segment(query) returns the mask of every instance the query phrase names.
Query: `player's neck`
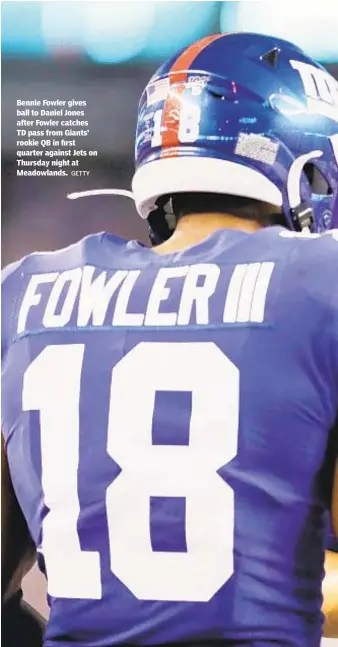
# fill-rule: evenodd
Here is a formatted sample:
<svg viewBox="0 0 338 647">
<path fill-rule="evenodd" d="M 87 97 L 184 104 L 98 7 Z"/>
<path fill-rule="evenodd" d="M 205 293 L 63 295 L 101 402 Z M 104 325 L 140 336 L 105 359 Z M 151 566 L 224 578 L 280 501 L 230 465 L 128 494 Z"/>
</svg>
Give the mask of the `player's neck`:
<svg viewBox="0 0 338 647">
<path fill-rule="evenodd" d="M 172 253 L 198 244 L 204 240 L 218 229 L 226 229 L 241 230 L 249 233 L 253 233 L 261 228 L 258 222 L 236 217 L 230 214 L 216 213 L 201 213 L 184 215 L 178 222 L 177 226 L 172 236 L 165 242 L 154 248 L 155 252 L 161 254 Z"/>
</svg>

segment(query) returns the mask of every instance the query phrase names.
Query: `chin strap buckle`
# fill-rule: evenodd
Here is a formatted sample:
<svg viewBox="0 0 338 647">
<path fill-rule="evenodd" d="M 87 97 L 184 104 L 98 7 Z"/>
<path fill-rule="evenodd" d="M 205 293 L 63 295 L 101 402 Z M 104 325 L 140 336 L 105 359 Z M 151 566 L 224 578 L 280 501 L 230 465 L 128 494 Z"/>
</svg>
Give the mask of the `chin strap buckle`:
<svg viewBox="0 0 338 647">
<path fill-rule="evenodd" d="M 300 232 L 304 230 L 312 231 L 314 222 L 313 215 L 312 207 L 305 203 L 301 203 L 296 207 L 291 210 L 291 217 L 293 225 L 295 230 Z"/>
</svg>

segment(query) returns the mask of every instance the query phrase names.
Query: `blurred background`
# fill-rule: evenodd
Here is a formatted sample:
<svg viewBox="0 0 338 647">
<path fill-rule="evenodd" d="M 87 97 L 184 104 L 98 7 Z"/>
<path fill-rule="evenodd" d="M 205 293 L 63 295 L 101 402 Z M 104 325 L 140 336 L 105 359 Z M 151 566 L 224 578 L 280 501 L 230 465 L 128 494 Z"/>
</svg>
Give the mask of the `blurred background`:
<svg viewBox="0 0 338 647">
<path fill-rule="evenodd" d="M 6 264 L 34 250 L 51 249 L 67 245 L 92 232 L 106 230 L 131 238 L 147 239 L 146 227 L 136 213 L 132 202 L 126 198 L 106 196 L 71 201 L 66 198 L 68 192 L 106 187 L 129 188 L 133 172 L 133 144 L 138 100 L 147 81 L 160 63 L 180 48 L 210 33 L 222 31 L 251 31 L 271 34 L 294 41 L 311 55 L 319 60 L 338 78 L 338 0 L 257 1 L 229 2 L 159 1 L 50 1 L 46 2 L 32 1 L 3 1 L 1 5 L 2 45 L 2 263 Z M 90 169 L 90 177 L 16 177 L 16 100 L 57 99 L 87 101 L 85 120 L 89 120 L 90 133 L 86 139 L 86 148 L 98 150 L 98 158 L 87 158 L 80 168 Z M 43 581 L 34 572 L 25 581 L 25 597 L 43 612 L 47 613 Z"/>
</svg>

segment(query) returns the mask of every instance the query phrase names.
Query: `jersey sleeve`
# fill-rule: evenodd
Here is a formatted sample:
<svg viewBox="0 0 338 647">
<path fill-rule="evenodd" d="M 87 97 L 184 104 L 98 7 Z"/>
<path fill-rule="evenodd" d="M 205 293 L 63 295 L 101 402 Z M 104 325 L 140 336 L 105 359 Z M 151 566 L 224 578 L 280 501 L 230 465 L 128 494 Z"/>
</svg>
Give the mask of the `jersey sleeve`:
<svg viewBox="0 0 338 647">
<path fill-rule="evenodd" d="M 332 280 L 333 294 L 328 318 L 327 329 L 328 338 L 331 345 L 332 352 L 332 356 L 337 379 L 337 392 L 338 390 L 338 283 L 337 285 L 338 277 L 338 258 L 336 266 L 337 274 L 332 276 Z M 338 242 L 337 244 L 337 256 L 338 254 Z"/>
<path fill-rule="evenodd" d="M 331 244 L 334 252 L 334 257 L 331 280 L 330 284 L 330 288 L 332 291 L 332 296 L 329 320 L 329 335 L 332 340 L 332 344 L 335 358 L 336 359 L 337 377 L 338 380 L 338 281 L 338 229 L 332 232 Z"/>
<path fill-rule="evenodd" d="M 309 287 L 310 291 L 312 289 L 316 300 L 323 302 L 326 311 L 322 329 L 319 333 L 321 337 L 322 350 L 327 360 L 328 369 L 331 377 L 336 409 L 336 422 L 338 419 L 338 230 L 333 230 L 322 235 L 318 243 L 318 252 L 317 256 L 310 258 L 308 263 L 312 263 L 312 270 L 316 275 Z M 338 457 L 338 426 L 336 423 L 335 436 L 335 452 Z"/>
<path fill-rule="evenodd" d="M 1 356 L 4 360 L 10 341 L 13 330 L 13 323 L 15 307 L 20 291 L 20 284 L 22 260 L 20 260 L 5 267 L 1 273 L 1 309 L 2 313 L 1 332 Z"/>
<path fill-rule="evenodd" d="M 327 329 L 326 333 L 328 337 L 329 351 L 332 359 L 337 398 L 336 422 L 334 432 L 334 449 L 337 459 L 338 457 L 338 236 L 336 242 L 336 253 L 337 257 L 335 263 L 332 273 L 332 283 L 330 283 L 332 291 L 332 296 L 330 304 L 327 322 Z M 338 235 L 338 229 L 337 231 L 337 237 Z"/>
<path fill-rule="evenodd" d="M 332 232 L 331 247 L 334 253 L 333 260 L 333 266 L 329 283 L 329 289 L 331 293 L 331 299 L 329 299 L 329 308 L 326 331 L 328 339 L 329 347 L 333 363 L 333 369 L 336 383 L 337 403 L 337 412 L 336 422 L 332 431 L 332 443 L 333 461 L 338 460 L 338 281 L 338 229 Z M 327 549 L 338 553 L 338 539 L 333 529 L 331 519 L 328 530 L 326 547 Z M 331 238 L 329 233 L 327 238 Z"/>
<path fill-rule="evenodd" d="M 308 237 L 297 234 L 298 238 L 297 242 L 298 276 L 299 284 L 307 295 L 309 303 L 313 304 L 321 318 L 319 338 L 324 352 L 328 352 L 331 359 L 331 365 L 336 377 L 337 395 L 338 397 L 338 228 L 320 235 L 316 234 Z"/>
</svg>

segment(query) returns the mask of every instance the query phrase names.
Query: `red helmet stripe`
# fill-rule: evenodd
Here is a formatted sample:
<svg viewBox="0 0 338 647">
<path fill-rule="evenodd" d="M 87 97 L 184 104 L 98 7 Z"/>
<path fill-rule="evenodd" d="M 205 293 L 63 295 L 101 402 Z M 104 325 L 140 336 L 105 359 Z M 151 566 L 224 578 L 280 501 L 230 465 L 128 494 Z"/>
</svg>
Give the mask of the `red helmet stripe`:
<svg viewBox="0 0 338 647">
<path fill-rule="evenodd" d="M 212 42 L 224 36 L 224 32 L 206 37 L 192 44 L 180 54 L 173 64 L 169 72 L 169 78 L 170 84 L 182 83 L 182 86 L 175 87 L 175 93 L 169 92 L 164 106 L 162 124 L 163 131 L 162 140 L 162 149 L 161 156 L 167 156 L 166 148 L 176 148 L 179 144 L 178 133 L 180 121 L 180 115 L 182 103 L 180 97 L 184 90 L 184 84 L 187 80 L 190 67 L 199 54 Z M 175 151 L 172 151 L 171 156 L 175 156 Z"/>
<path fill-rule="evenodd" d="M 181 74 L 175 74 L 175 81 L 181 82 L 187 81 L 187 72 L 190 66 L 194 61 L 199 54 L 211 43 L 216 40 L 225 35 L 224 33 L 219 33 L 208 36 L 196 42 L 191 45 L 185 50 L 180 55 L 173 64 L 170 70 L 169 75 L 170 75 L 174 72 Z"/>
</svg>

